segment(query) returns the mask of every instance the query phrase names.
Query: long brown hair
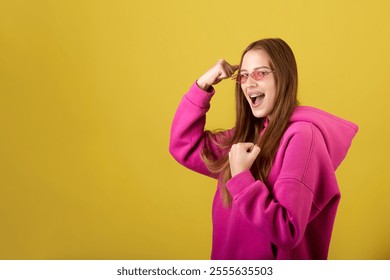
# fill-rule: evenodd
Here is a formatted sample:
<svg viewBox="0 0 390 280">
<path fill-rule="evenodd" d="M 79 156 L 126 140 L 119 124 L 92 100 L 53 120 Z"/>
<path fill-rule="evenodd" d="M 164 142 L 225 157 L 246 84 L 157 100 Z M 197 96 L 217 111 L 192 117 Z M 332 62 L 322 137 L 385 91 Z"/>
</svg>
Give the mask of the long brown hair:
<svg viewBox="0 0 390 280">
<path fill-rule="evenodd" d="M 297 96 L 298 76 L 296 61 L 293 52 L 286 42 L 278 38 L 270 38 L 253 42 L 245 49 L 241 57 L 240 66 L 241 67 L 244 55 L 249 51 L 254 50 L 263 50 L 270 56 L 270 66 L 274 73 L 276 88 L 276 99 L 271 118 L 262 136 L 260 134 L 264 128 L 264 122 L 265 118 L 256 118 L 253 114 L 243 92 L 240 84 L 236 85 L 235 93 L 236 99 L 236 121 L 235 126 L 230 137 L 219 137 L 218 146 L 224 150 L 229 150 L 234 143 L 243 142 L 251 142 L 256 144 L 262 149 L 251 168 L 252 174 L 256 180 L 260 180 L 266 182 L 282 137 L 288 126 L 290 117 L 294 109 L 298 104 Z M 232 203 L 232 197 L 226 187 L 226 183 L 231 177 L 228 153 L 225 153 L 221 158 L 217 159 L 212 155 L 210 150 L 205 146 L 201 154 L 203 160 L 211 172 L 219 173 L 221 181 L 221 195 L 224 205 L 230 207 Z M 206 131 L 211 140 L 215 142 L 216 137 L 223 134 L 218 133 L 218 135 L 210 131 Z"/>
</svg>

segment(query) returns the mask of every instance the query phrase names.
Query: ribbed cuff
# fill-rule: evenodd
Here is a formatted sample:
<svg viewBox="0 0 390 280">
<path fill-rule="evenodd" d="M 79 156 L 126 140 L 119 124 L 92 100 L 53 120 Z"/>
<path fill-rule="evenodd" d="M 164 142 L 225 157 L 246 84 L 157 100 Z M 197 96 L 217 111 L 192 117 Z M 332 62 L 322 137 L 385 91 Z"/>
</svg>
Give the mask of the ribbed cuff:
<svg viewBox="0 0 390 280">
<path fill-rule="evenodd" d="M 228 189 L 232 196 L 234 198 L 246 188 L 257 181 L 255 179 L 249 170 L 245 170 L 231 178 L 226 184 L 227 189 Z"/>
<path fill-rule="evenodd" d="M 215 93 L 215 89 L 212 87 L 210 87 L 209 91 L 206 91 L 202 89 L 200 89 L 195 81 L 188 92 L 185 95 L 190 102 L 197 106 L 205 109 L 210 107 L 210 102 L 212 98 Z"/>
</svg>

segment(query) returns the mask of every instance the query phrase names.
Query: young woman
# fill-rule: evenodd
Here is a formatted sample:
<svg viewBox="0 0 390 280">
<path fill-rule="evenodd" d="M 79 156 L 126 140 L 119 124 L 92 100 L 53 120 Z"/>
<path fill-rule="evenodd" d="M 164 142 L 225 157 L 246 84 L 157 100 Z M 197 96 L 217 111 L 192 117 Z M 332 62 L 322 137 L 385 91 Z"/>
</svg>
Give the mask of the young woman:
<svg viewBox="0 0 390 280">
<path fill-rule="evenodd" d="M 232 65 L 222 59 L 194 83 L 179 105 L 171 127 L 170 152 L 179 163 L 195 171 L 219 179 L 212 210 L 213 232 L 212 259 L 327 259 L 332 230 L 340 197 L 335 171 L 345 157 L 358 128 L 355 124 L 312 107 L 298 106 L 297 97 L 298 74 L 294 54 L 288 45 L 281 39 L 263 39 L 250 44 L 244 51 L 239 65 Z M 234 128 L 221 132 L 204 131 L 206 116 L 214 90 L 213 85 L 231 77 L 237 69 L 239 74 L 232 76 L 236 81 L 236 123 Z"/>
</svg>

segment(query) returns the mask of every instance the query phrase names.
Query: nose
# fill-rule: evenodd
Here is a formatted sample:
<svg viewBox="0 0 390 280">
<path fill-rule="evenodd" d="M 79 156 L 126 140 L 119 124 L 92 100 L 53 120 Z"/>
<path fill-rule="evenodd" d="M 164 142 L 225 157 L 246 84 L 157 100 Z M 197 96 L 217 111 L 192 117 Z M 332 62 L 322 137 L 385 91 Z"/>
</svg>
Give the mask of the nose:
<svg viewBox="0 0 390 280">
<path fill-rule="evenodd" d="M 256 80 L 253 79 L 251 75 L 249 75 L 246 82 L 246 86 L 249 87 L 255 87 L 257 84 Z"/>
</svg>

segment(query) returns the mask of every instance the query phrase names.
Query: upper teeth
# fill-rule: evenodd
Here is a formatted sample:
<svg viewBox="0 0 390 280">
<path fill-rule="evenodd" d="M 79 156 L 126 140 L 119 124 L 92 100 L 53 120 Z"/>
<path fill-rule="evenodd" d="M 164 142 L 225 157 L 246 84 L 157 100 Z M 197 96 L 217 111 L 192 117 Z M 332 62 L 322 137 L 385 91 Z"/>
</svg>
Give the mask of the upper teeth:
<svg viewBox="0 0 390 280">
<path fill-rule="evenodd" d="M 250 98 L 258 97 L 264 95 L 263 93 L 259 93 L 257 94 L 249 95 Z"/>
</svg>

